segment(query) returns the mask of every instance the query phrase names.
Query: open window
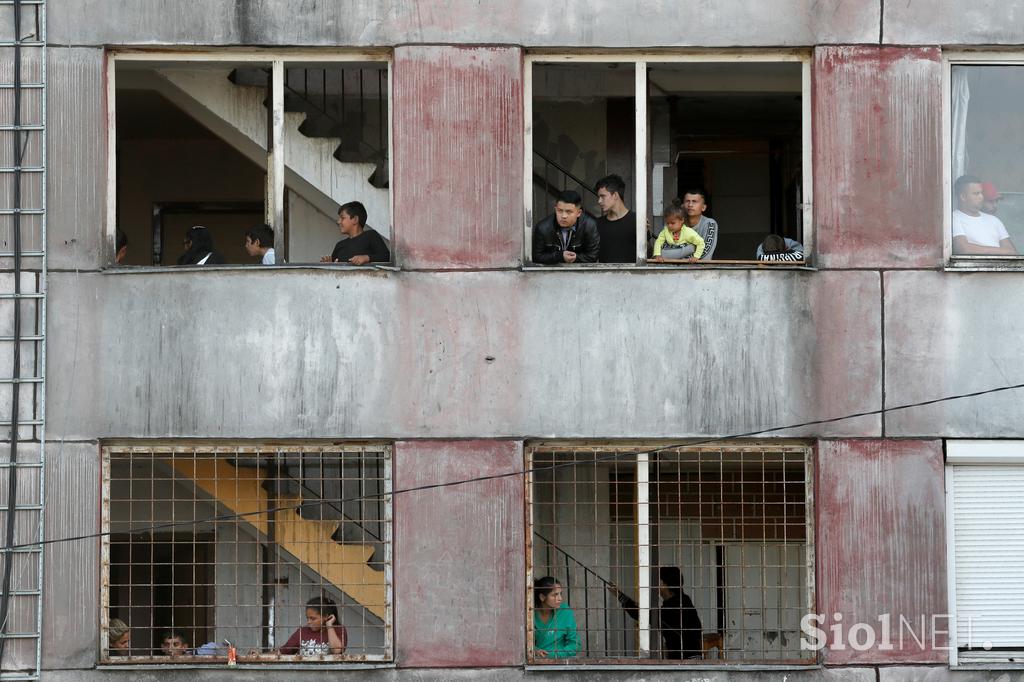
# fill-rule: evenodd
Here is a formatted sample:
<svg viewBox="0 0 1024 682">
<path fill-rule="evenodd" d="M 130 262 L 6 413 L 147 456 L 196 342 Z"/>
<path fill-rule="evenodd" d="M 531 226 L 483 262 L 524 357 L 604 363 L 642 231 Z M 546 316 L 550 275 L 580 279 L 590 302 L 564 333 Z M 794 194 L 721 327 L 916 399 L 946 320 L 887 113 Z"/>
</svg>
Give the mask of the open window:
<svg viewBox="0 0 1024 682">
<path fill-rule="evenodd" d="M 528 608 L 529 658 L 534 663 L 594 662 L 707 664 L 726 663 L 813 663 L 815 653 L 800 649 L 800 620 L 813 609 L 813 544 L 809 448 L 799 444 L 733 443 L 715 447 L 678 447 L 594 445 L 537 445 L 528 449 L 530 519 L 529 584 L 550 586 L 552 577 L 561 589 L 562 609 L 569 609 L 575 630 L 573 637 L 552 637 L 549 605 L 535 591 Z"/>
<path fill-rule="evenodd" d="M 948 145 L 946 221 L 947 251 L 953 266 L 980 267 L 1007 265 L 1020 268 L 1024 263 L 1024 174 L 1020 166 L 1017 150 L 1024 131 L 1024 62 L 1007 60 L 996 55 L 971 55 L 962 60 L 955 58 L 948 64 Z"/>
<path fill-rule="evenodd" d="M 338 207 L 354 200 L 366 207 L 364 229 L 378 246 L 373 262 L 390 261 L 391 207 L 389 184 L 389 62 L 356 57 L 309 61 L 290 58 L 235 59 L 213 55 L 155 55 L 151 53 L 112 53 L 109 74 L 112 107 L 110 244 L 113 261 L 126 265 L 177 265 L 317 263 L 333 253 L 337 242 L 359 235 L 339 234 Z M 248 231 L 265 223 L 273 232 L 254 237 Z"/>
<path fill-rule="evenodd" d="M 390 660 L 392 653 L 390 485 L 390 447 L 383 445 L 309 445 L 256 447 L 114 446 L 104 448 L 104 526 L 101 652 L 103 663 L 225 663 L 230 645 L 244 663 Z M 334 616 L 334 629 L 318 624 Z"/>
<path fill-rule="evenodd" d="M 652 56 L 648 59 L 613 56 L 535 56 L 528 59 L 527 200 L 527 235 L 533 261 L 541 264 L 532 241 L 540 234 L 534 227 L 552 213 L 560 193 L 567 189 L 580 194 L 583 210 L 598 219 L 601 234 L 614 240 L 614 247 L 601 245 L 599 262 L 635 263 L 804 264 L 811 250 L 811 219 L 809 96 L 810 64 L 805 54 L 753 54 L 749 55 Z M 599 205 L 598 192 L 610 175 L 619 178 L 624 204 L 600 221 L 609 204 Z M 633 229 L 633 258 L 623 258 L 628 249 L 619 244 L 618 225 L 628 223 Z"/>
</svg>

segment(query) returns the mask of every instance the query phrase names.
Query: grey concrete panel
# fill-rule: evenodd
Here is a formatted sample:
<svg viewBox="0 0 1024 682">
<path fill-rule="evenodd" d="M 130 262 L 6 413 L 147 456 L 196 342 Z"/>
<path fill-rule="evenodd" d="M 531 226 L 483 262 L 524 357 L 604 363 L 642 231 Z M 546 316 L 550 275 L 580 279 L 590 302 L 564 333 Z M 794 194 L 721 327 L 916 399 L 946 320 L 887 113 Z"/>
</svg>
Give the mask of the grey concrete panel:
<svg viewBox="0 0 1024 682">
<path fill-rule="evenodd" d="M 901 2 L 884 3 L 884 30 L 883 41 L 888 44 L 911 45 L 915 44 L 1006 45 L 1018 45 L 1024 42 L 1024 5 L 1018 2 L 1003 0 L 972 0 L 968 3 L 961 0 L 908 0 Z"/>
<path fill-rule="evenodd" d="M 47 145 L 48 149 L 47 216 L 48 267 L 52 269 L 94 269 L 111 260 L 112 254 L 105 253 L 106 149 L 107 134 L 104 54 L 102 49 L 70 49 L 50 48 L 48 54 Z"/>
<path fill-rule="evenodd" d="M 98 538 L 71 542 L 58 542 L 47 545 L 44 556 L 43 665 L 47 668 L 79 668 L 94 664 L 98 655 L 99 589 L 100 556 Z M 51 541 L 98 532 L 100 508 L 100 462 L 97 444 L 48 442 L 46 448 L 46 498 L 49 502 L 44 521 L 45 537 Z"/>
<path fill-rule="evenodd" d="M 1018 668 L 1013 670 L 972 670 L 960 669 L 952 670 L 945 666 L 937 667 L 899 667 L 885 667 L 879 668 L 879 682 L 1019 682 L 1024 679 L 1024 672 Z"/>
<path fill-rule="evenodd" d="M 885 315 L 886 401 L 890 407 L 1024 382 L 1024 349 L 1019 340 L 1024 337 L 1024 280 L 1012 273 L 889 272 L 885 274 Z M 887 436 L 1004 437 L 1024 437 L 1024 404 L 1019 391 L 1008 391 L 889 413 L 886 418 Z"/>
<path fill-rule="evenodd" d="M 874 409 L 880 402 L 880 295 L 878 273 L 714 270 L 424 273 L 314 269 L 271 273 L 253 270 L 155 272 L 150 274 L 53 274 L 50 279 L 48 378 L 49 434 L 66 438 L 141 437 L 409 438 L 430 437 L 677 437 L 736 434 Z M 788 435 L 878 436 L 880 419 L 870 416 L 794 431 Z"/>
<path fill-rule="evenodd" d="M 659 0 L 626 6 L 611 2 L 520 0 L 500 3 L 439 0 L 349 0 L 305 0 L 298 11 L 293 0 L 135 0 L 129 3 L 112 3 L 107 0 L 66 0 L 49 10 L 49 40 L 61 44 L 98 45 L 151 45 L 155 44 L 220 45 L 384 46 L 407 43 L 476 44 L 515 44 L 530 47 L 776 46 L 802 46 L 826 43 L 878 42 L 880 11 L 878 2 L 844 2 L 840 0 L 729 0 L 716 2 Z"/>
<path fill-rule="evenodd" d="M 610 682 L 618 680 L 637 682 L 790 682 L 874 682 L 876 677 L 874 669 L 864 668 L 806 669 L 778 668 L 771 671 L 727 671 L 689 666 L 656 670 L 650 666 L 597 670 L 578 667 L 568 671 L 564 665 L 556 665 L 550 672 L 533 670 L 528 672 L 520 668 L 489 668 L 473 669 L 439 668 L 435 669 L 317 670 L 315 666 L 298 669 L 268 671 L 256 669 L 190 669 L 183 666 L 167 666 L 145 670 L 86 670 L 43 673 L 44 682 L 107 682 L 111 681 L 154 682 L 194 682 L 198 680 L 242 682 L 262 682 L 269 679 L 281 682 L 308 680 L 332 680 L 368 682 L 465 682 L 480 680 L 499 682 L 525 682 L 529 680 L 549 680 L 561 682 Z"/>
</svg>

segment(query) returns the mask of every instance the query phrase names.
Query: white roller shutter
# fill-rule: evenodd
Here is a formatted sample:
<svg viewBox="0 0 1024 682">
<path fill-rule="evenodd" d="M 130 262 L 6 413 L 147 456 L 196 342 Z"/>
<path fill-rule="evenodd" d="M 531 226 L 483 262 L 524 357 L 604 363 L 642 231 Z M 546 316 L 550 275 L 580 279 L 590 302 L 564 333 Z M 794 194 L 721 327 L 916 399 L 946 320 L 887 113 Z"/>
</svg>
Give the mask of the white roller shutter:
<svg viewBox="0 0 1024 682">
<path fill-rule="evenodd" d="M 947 466 L 949 525 L 951 606 L 955 608 L 957 663 L 1009 661 L 1024 662 L 1024 465 L 972 464 Z"/>
</svg>

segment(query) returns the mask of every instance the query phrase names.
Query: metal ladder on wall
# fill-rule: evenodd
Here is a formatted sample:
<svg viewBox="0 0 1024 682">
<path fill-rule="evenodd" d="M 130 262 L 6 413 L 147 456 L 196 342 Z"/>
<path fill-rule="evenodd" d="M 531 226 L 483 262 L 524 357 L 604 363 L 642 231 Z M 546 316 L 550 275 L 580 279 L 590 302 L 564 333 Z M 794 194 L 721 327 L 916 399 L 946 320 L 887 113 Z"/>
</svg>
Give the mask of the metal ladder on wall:
<svg viewBox="0 0 1024 682">
<path fill-rule="evenodd" d="M 0 433 L 6 440 L 0 444 L 0 680 L 39 680 L 41 664 L 42 607 L 42 562 L 44 463 L 46 264 L 45 233 L 46 179 L 46 95 L 45 0 L 0 0 Z"/>
</svg>

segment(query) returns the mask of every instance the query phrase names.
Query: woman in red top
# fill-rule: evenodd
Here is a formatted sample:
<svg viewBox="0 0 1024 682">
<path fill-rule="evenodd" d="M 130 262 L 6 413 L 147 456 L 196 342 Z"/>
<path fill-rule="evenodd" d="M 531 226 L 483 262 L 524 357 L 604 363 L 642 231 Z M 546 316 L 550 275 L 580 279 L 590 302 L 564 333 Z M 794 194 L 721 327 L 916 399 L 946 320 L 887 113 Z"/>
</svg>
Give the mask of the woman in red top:
<svg viewBox="0 0 1024 682">
<path fill-rule="evenodd" d="M 335 603 L 327 597 L 316 597 L 306 602 L 306 625 L 294 632 L 285 644 L 280 649 L 280 653 L 288 655 L 297 654 L 302 656 L 325 655 L 339 655 L 344 653 L 347 643 L 347 633 L 345 627 L 339 624 L 338 612 Z"/>
</svg>

